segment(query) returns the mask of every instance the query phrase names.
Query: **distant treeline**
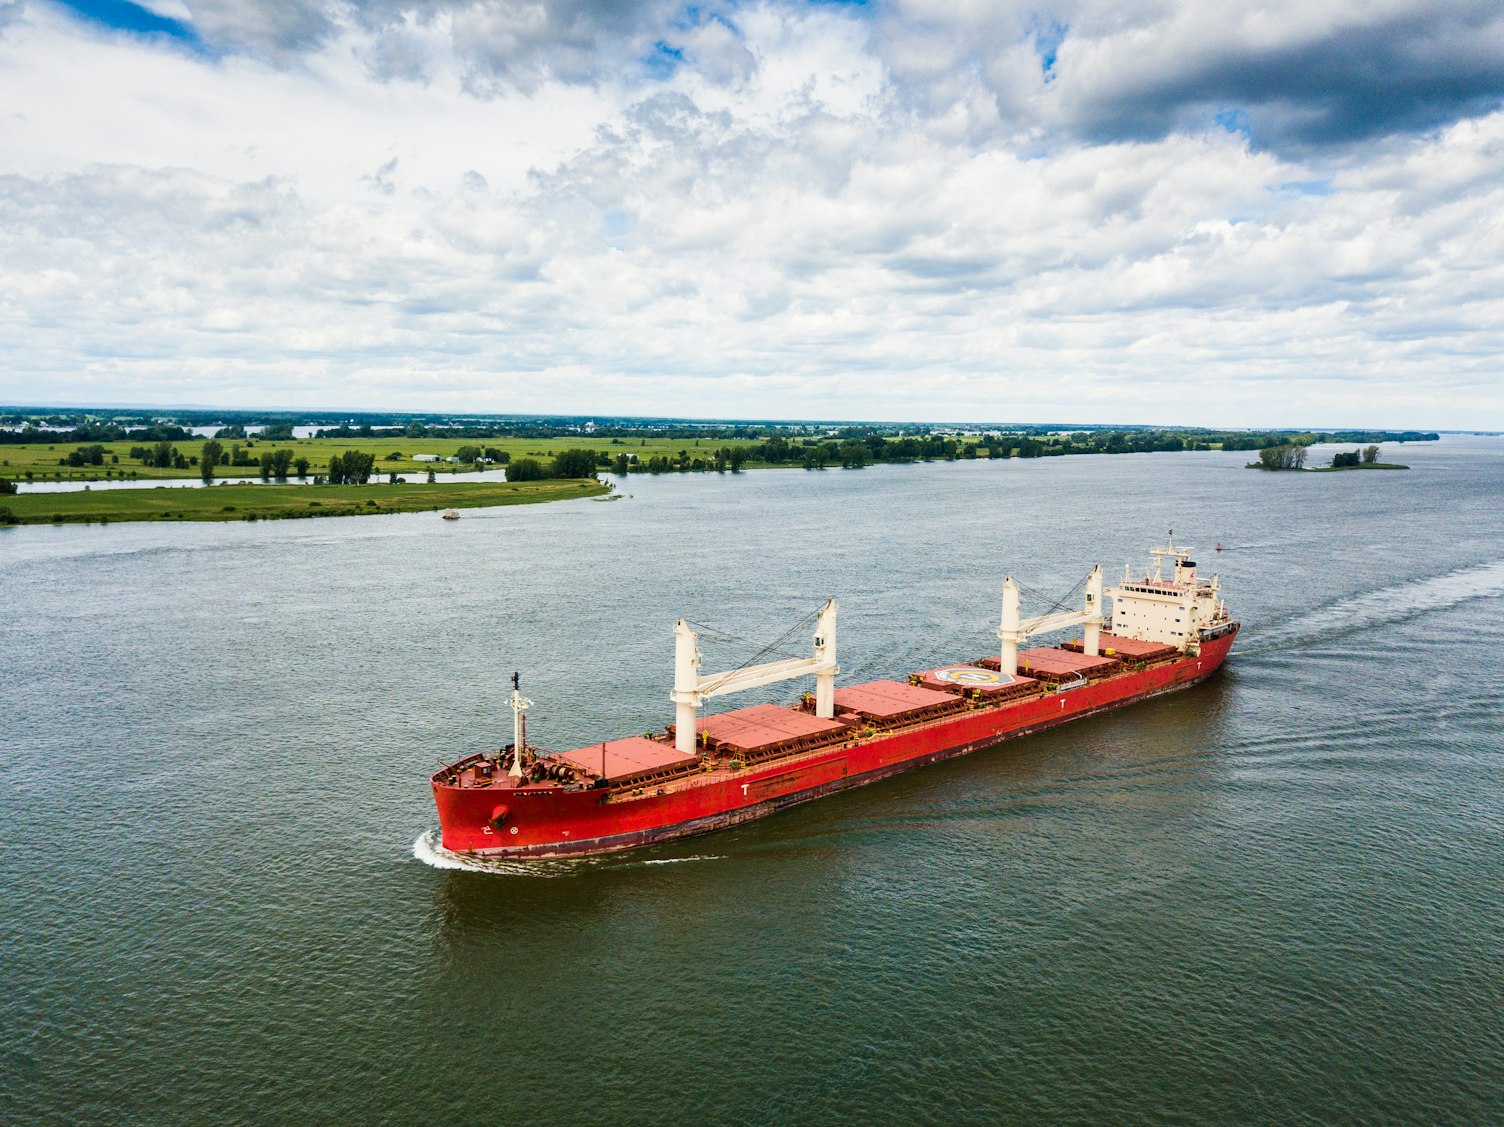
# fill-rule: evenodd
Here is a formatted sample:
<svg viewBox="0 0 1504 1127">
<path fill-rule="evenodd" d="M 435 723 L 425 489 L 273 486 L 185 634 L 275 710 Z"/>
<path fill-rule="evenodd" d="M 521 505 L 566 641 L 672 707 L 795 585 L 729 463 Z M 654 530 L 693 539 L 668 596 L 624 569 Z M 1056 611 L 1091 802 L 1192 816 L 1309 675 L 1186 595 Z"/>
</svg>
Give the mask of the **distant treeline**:
<svg viewBox="0 0 1504 1127">
<path fill-rule="evenodd" d="M 803 449 L 819 446 L 828 465 L 859 456 L 851 449 L 832 454 L 831 447 L 842 448 L 854 440 L 868 446 L 867 462 L 903 462 L 967 457 L 966 446 L 982 446 L 979 457 L 1046 456 L 1079 453 L 1122 453 L 1221 449 L 1246 450 L 1289 444 L 1437 441 L 1439 433 L 1411 431 L 1258 432 L 1205 430 L 1193 428 L 1089 428 L 1067 433 L 1034 426 L 960 436 L 933 429 L 906 427 L 848 427 L 836 431 L 800 425 L 785 427 L 596 427 L 589 437 L 603 440 L 643 437 L 694 440 L 763 440 L 744 461 L 774 465 L 803 460 Z M 344 426 L 317 431 L 318 438 L 423 438 L 574 437 L 580 434 L 579 427 L 431 426 L 413 423 L 404 427 Z M 714 469 L 713 459 L 699 458 L 703 468 Z M 671 463 L 667 469 L 679 469 L 676 459 L 659 459 Z M 798 457 L 790 457 L 788 449 L 799 449 Z M 260 438 L 282 437 L 266 432 Z"/>
<path fill-rule="evenodd" d="M 876 463 L 905 463 L 946 460 L 1033 458 L 1088 454 L 1117 454 L 1222 449 L 1236 450 L 1299 449 L 1316 442 L 1363 441 L 1353 435 L 1394 442 L 1435 440 L 1438 435 L 1412 432 L 1261 433 L 1195 431 L 1082 431 L 1069 434 L 1033 435 L 989 433 L 966 438 L 932 435 L 892 438 L 850 427 L 830 438 L 788 439 L 778 435 L 760 443 L 716 450 L 703 456 L 680 449 L 676 457 L 656 456 L 640 462 L 631 455 L 597 452 L 598 465 L 619 472 L 738 472 L 748 464 L 776 466 L 801 465 L 806 469 L 857 468 Z"/>
<path fill-rule="evenodd" d="M 548 462 L 529 456 L 510 461 L 508 480 L 517 481 L 590 477 L 603 470 L 623 475 L 633 473 L 740 472 L 748 466 L 800 466 L 806 469 L 860 468 L 873 464 L 987 459 L 1036 458 L 1088 454 L 1117 454 L 1222 449 L 1258 450 L 1264 468 L 1301 468 L 1308 444 L 1335 440 L 1335 435 L 1311 433 L 1299 435 L 1198 432 L 1196 437 L 1165 431 L 1102 431 L 1033 437 L 993 433 L 965 438 L 931 435 L 892 438 L 851 427 L 833 437 L 791 439 L 781 436 L 733 447 L 682 449 L 672 456 L 654 455 L 644 459 L 624 450 L 567 449 Z M 203 443 L 203 458 L 183 455 L 169 440 L 131 448 L 129 456 L 147 466 L 185 468 L 199 464 L 205 480 L 211 480 L 216 465 L 259 467 L 262 478 L 285 480 L 291 469 L 302 479 L 311 465 L 287 447 L 261 453 L 258 460 L 236 442 L 227 451 L 217 438 Z M 331 459 L 327 480 L 331 483 L 364 483 L 374 472 L 373 457 L 354 450 Z M 462 446 L 457 456 L 460 463 L 507 464 L 509 455 L 496 447 Z M 76 449 L 58 460 L 61 466 L 102 465 L 107 452 L 96 444 Z M 1394 441 L 1425 439 L 1421 432 L 1342 432 L 1367 434 L 1392 433 Z"/>
<path fill-rule="evenodd" d="M 174 424 L 152 424 L 134 428 L 116 423 L 80 423 L 71 430 L 43 430 L 33 426 L 24 426 L 18 430 L 0 430 L 0 444 L 59 443 L 96 443 L 120 441 L 142 441 L 147 442 L 191 440 L 193 436 L 190 430 Z"/>
<path fill-rule="evenodd" d="M 264 438 L 290 437 L 293 426 L 325 428 L 331 437 L 368 437 L 402 435 L 414 437 L 563 437 L 582 434 L 587 423 L 593 425 L 595 434 L 606 436 L 647 435 L 693 438 L 714 434 L 724 437 L 756 437 L 774 426 L 797 433 L 820 433 L 830 429 L 827 423 L 781 423 L 773 420 L 709 422 L 654 417 L 490 415 L 407 412 L 358 412 L 191 409 L 152 412 L 123 410 L 0 407 L 0 427 L 21 427 L 28 424 L 52 428 L 48 433 L 65 442 L 76 428 L 94 426 L 139 430 L 159 425 L 164 418 L 184 428 L 213 426 L 222 430 L 216 438 L 250 438 L 250 428 L 267 427 Z"/>
<path fill-rule="evenodd" d="M 1255 436 L 1243 434 L 1244 438 L 1257 437 L 1259 442 L 1235 444 L 1224 440 L 1223 449 L 1260 449 L 1267 446 L 1290 445 L 1305 446 L 1321 443 L 1345 444 L 1350 443 L 1367 444 L 1393 442 L 1398 443 L 1425 441 L 1438 441 L 1440 436 L 1437 432 L 1358 430 L 1342 430 L 1326 432 L 1300 432 L 1274 431 Z"/>
<path fill-rule="evenodd" d="M 524 423 L 504 422 L 464 425 L 427 424 L 414 422 L 399 426 L 382 426 L 369 424 L 337 426 L 318 430 L 315 437 L 344 439 L 375 438 L 455 439 L 580 437 L 584 432 L 591 438 L 601 439 L 646 437 L 693 440 L 704 439 L 754 439 L 762 436 L 769 428 L 746 425 L 725 427 L 597 425 L 586 433 L 579 423 Z M 801 433 L 818 431 L 823 428 L 799 427 L 792 428 Z"/>
<path fill-rule="evenodd" d="M 868 424 L 835 428 L 817 423 L 695 423 L 683 420 L 525 416 L 468 417 L 369 413 L 358 416 L 295 412 L 177 411 L 168 422 L 160 416 L 121 414 L 104 421 L 84 411 L 59 411 L 43 416 L 33 413 L 0 414 L 0 426 L 22 429 L 0 429 L 0 444 L 47 443 L 92 444 L 114 441 L 151 443 L 192 441 L 191 427 L 217 425 L 216 440 L 291 441 L 295 426 L 322 426 L 317 437 L 343 439 L 406 437 L 411 439 L 584 438 L 621 444 L 626 438 L 746 442 L 740 464 L 731 467 L 731 457 L 681 455 L 650 459 L 639 468 L 654 472 L 737 469 L 746 464 L 830 466 L 968 458 L 1036 457 L 1084 453 L 1126 453 L 1212 449 L 1253 450 L 1282 445 L 1393 443 L 1437 440 L 1437 432 L 1399 431 L 1259 432 L 1137 426 L 1006 425 L 960 433 L 956 428 L 921 424 Z"/>
</svg>

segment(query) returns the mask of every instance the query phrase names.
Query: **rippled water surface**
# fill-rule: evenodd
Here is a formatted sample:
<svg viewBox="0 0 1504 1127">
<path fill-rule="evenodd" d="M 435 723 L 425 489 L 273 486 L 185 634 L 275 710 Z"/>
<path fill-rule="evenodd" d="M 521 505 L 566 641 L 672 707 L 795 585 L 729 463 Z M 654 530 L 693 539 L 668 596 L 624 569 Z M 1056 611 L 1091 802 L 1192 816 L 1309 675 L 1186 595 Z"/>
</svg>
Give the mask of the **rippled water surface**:
<svg viewBox="0 0 1504 1127">
<path fill-rule="evenodd" d="M 488 510 L 306 522 L 28 527 L 0 530 L 0 1120 L 29 1123 L 572 1123 L 1499 1122 L 1504 1065 L 1504 440 L 1459 438 L 1386 452 L 1411 472 L 1275 475 L 1243 471 L 1239 454 L 1142 455 L 627 480 L 623 499 Z M 523 671 L 533 741 L 559 749 L 667 723 L 674 618 L 768 641 L 832 593 L 840 598 L 843 681 L 888 676 L 991 650 L 1002 575 L 1064 593 L 1099 559 L 1111 575 L 1170 528 L 1219 572 L 1244 631 L 1225 670 L 1202 687 L 804 806 L 740 829 L 626 856 L 468 871 L 434 852 L 427 776 L 437 762 L 506 741 L 509 674 Z M 706 639 L 708 663 L 749 656 Z"/>
</svg>

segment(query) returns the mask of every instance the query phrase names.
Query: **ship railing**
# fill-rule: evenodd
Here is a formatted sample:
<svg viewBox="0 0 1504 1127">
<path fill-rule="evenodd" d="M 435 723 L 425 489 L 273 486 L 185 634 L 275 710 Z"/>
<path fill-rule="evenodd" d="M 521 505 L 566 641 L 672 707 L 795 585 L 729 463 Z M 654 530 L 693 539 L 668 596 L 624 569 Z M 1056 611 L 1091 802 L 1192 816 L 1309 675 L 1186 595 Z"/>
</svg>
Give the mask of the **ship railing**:
<svg viewBox="0 0 1504 1127">
<path fill-rule="evenodd" d="M 459 785 L 458 780 L 464 771 L 488 757 L 483 753 L 474 753 L 457 762 L 445 766 L 431 776 L 431 781 L 443 785 Z"/>
<path fill-rule="evenodd" d="M 954 720 L 957 714 L 952 713 L 918 720 L 909 720 L 881 730 L 874 734 L 883 737 L 888 737 L 905 734 Z M 1036 683 L 1027 694 L 1005 701 L 991 701 L 981 702 L 976 711 L 992 711 L 1025 703 L 1029 698 L 1042 699 L 1050 695 L 1048 690 L 1042 683 Z"/>
<path fill-rule="evenodd" d="M 948 716 L 967 710 L 970 706 L 967 698 L 957 696 L 952 700 L 928 705 L 902 713 L 884 717 L 858 712 L 864 726 L 870 726 L 882 731 Z"/>
<path fill-rule="evenodd" d="M 1034 687 L 1028 682 L 1018 682 L 1011 684 L 985 687 L 944 684 L 938 687 L 938 691 L 945 691 L 971 702 L 977 707 L 1000 704 L 1033 693 Z M 918 687 L 935 688 L 935 686 L 924 684 L 920 674 L 911 674 L 908 682 Z"/>
<path fill-rule="evenodd" d="M 849 730 L 842 728 L 812 734 L 754 749 L 746 749 L 721 741 L 712 740 L 711 745 L 717 754 L 739 760 L 745 764 L 757 763 L 787 755 L 793 755 L 815 750 L 844 742 L 850 735 Z"/>
<path fill-rule="evenodd" d="M 980 706 L 1001 705 L 1031 695 L 1037 691 L 1034 685 L 1023 683 L 1004 687 L 998 691 L 979 693 L 975 698 Z"/>
<path fill-rule="evenodd" d="M 703 769 L 704 757 L 695 757 L 693 759 L 608 780 L 605 794 L 607 798 L 645 788 L 659 786 L 672 781 L 700 774 Z"/>
</svg>

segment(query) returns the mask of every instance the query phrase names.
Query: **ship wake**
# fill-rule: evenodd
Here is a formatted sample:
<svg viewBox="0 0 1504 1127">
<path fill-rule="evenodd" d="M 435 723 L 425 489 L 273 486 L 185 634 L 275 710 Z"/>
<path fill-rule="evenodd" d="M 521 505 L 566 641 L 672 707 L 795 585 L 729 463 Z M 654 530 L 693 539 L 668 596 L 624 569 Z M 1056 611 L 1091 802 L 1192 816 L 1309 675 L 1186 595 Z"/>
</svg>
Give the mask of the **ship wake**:
<svg viewBox="0 0 1504 1127">
<path fill-rule="evenodd" d="M 480 857 L 452 852 L 441 847 L 438 830 L 429 830 L 420 834 L 413 843 L 412 854 L 415 859 L 432 868 L 511 876 L 554 877 L 569 876 L 587 868 L 607 867 L 616 868 L 665 865 L 699 861 L 724 860 L 724 855 L 700 854 L 678 857 L 643 858 L 613 854 L 566 858 L 518 860 L 513 859 Z"/>
<path fill-rule="evenodd" d="M 1308 644 L 1333 635 L 1343 635 L 1397 623 L 1425 614 L 1446 610 L 1474 599 L 1504 596 L 1504 559 L 1461 569 L 1438 576 L 1368 592 L 1310 612 L 1266 634 L 1261 634 L 1247 652 L 1266 652 L 1294 645 Z"/>
<path fill-rule="evenodd" d="M 464 871 L 497 875 L 547 877 L 565 876 L 600 863 L 604 858 L 588 857 L 526 861 L 502 858 L 490 858 L 452 852 L 442 847 L 437 830 L 429 830 L 420 834 L 413 843 L 412 854 L 415 859 L 435 869 Z"/>
</svg>

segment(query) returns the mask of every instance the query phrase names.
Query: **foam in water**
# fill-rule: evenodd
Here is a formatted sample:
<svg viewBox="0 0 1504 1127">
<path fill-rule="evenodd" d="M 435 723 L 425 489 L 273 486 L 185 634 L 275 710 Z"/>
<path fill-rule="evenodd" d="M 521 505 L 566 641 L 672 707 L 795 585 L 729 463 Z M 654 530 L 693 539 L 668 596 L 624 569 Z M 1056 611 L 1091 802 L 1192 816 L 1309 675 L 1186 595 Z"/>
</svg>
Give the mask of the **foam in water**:
<svg viewBox="0 0 1504 1127">
<path fill-rule="evenodd" d="M 474 868 L 472 861 L 443 849 L 436 841 L 434 831 L 428 830 L 420 834 L 414 842 L 412 851 L 415 858 L 431 867 L 441 869 L 469 870 Z"/>
<path fill-rule="evenodd" d="M 419 835 L 413 845 L 412 853 L 415 859 L 433 868 L 500 875 L 556 876 L 589 862 L 587 858 L 549 861 L 520 861 L 497 858 L 484 858 L 458 854 L 443 848 L 438 842 L 437 831 L 429 830 Z"/>
<path fill-rule="evenodd" d="M 642 865 L 663 865 L 702 861 L 722 860 L 726 858 L 722 855 L 696 855 L 687 857 L 673 858 L 653 859 L 642 861 Z"/>
<path fill-rule="evenodd" d="M 621 856 L 600 856 L 521 861 L 497 858 L 484 858 L 457 854 L 443 848 L 438 842 L 437 831 L 429 830 L 420 834 L 413 843 L 412 854 L 415 859 L 433 868 L 500 875 L 557 877 L 567 875 L 583 868 L 607 864 L 622 865 L 665 865 L 696 861 L 724 860 L 723 855 L 696 855 L 684 857 L 640 860 Z"/>
<path fill-rule="evenodd" d="M 1447 609 L 1469 600 L 1504 595 L 1504 559 L 1479 566 L 1457 570 L 1443 575 L 1381 589 L 1343 600 L 1294 620 L 1282 629 L 1260 638 L 1261 649 L 1318 639 L 1336 632 L 1350 632 L 1399 622 L 1425 613 Z"/>
</svg>

